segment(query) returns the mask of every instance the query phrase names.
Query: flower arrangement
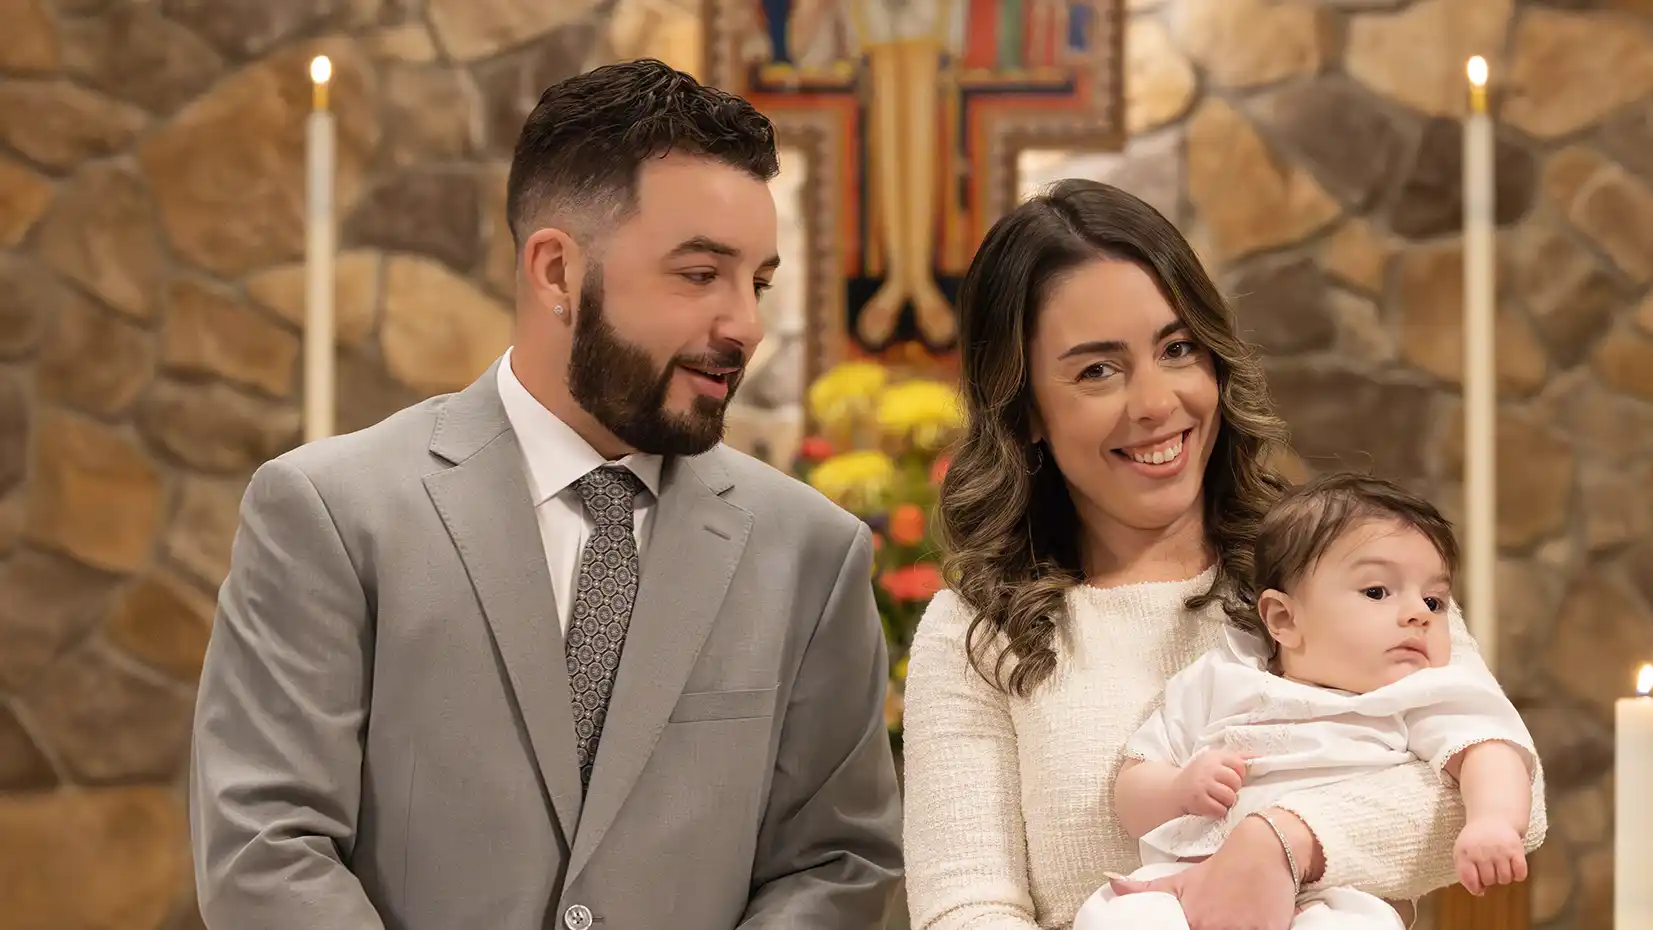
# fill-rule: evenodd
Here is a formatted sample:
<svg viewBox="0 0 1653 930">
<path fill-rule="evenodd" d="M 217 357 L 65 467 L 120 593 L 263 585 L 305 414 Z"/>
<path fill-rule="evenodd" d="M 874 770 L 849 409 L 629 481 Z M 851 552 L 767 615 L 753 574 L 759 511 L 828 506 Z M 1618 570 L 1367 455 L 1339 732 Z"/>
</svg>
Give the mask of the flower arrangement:
<svg viewBox="0 0 1653 930">
<path fill-rule="evenodd" d="M 931 379 L 898 377 L 890 368 L 871 362 L 847 362 L 834 367 L 809 386 L 807 403 L 818 432 L 801 442 L 795 468 L 798 476 L 844 508 L 861 517 L 871 527 L 875 548 L 873 586 L 890 653 L 891 679 L 885 719 L 893 740 L 899 742 L 908 651 L 918 622 L 931 597 L 943 586 L 937 545 L 931 533 L 931 518 L 948 461 L 945 452 L 963 426 L 962 402 L 953 387 Z"/>
</svg>

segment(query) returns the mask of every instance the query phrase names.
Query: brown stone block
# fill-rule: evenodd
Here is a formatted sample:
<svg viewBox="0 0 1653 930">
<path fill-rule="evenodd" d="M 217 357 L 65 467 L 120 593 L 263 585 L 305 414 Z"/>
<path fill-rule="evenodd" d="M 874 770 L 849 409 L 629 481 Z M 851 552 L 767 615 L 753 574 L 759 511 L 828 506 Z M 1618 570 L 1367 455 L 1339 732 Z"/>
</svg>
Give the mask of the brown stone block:
<svg viewBox="0 0 1653 930">
<path fill-rule="evenodd" d="M 139 319 L 148 319 L 155 314 L 163 262 L 162 249 L 153 220 L 154 205 L 142 180 L 121 165 L 97 161 L 76 172 L 42 221 L 37 233 L 39 253 L 49 265 L 116 310 Z"/>
<path fill-rule="evenodd" d="M 342 346 L 357 346 L 367 339 L 377 322 L 382 291 L 382 254 L 371 250 L 345 250 L 336 257 L 334 268 L 335 287 L 334 316 L 336 342 Z M 302 330 L 306 312 L 306 273 L 304 263 L 298 262 L 275 267 L 252 275 L 245 283 L 249 295 L 257 302 L 273 311 L 294 327 Z"/>
<path fill-rule="evenodd" d="M 169 18 L 203 37 L 232 60 L 245 60 L 262 55 L 298 36 L 323 32 L 359 24 L 362 4 L 351 0 L 285 0 L 276 4 L 263 0 L 160 0 L 160 10 Z"/>
<path fill-rule="evenodd" d="M 32 420 L 31 405 L 21 378 L 11 372 L 0 375 L 0 493 L 9 492 L 21 482 L 27 471 L 30 429 Z"/>
<path fill-rule="evenodd" d="M 48 760 L 10 707 L 0 703 L 0 792 L 38 791 L 54 787 L 58 781 L 56 773 Z"/>
<path fill-rule="evenodd" d="M 0 796 L 0 835 L 8 839 L 0 847 L 0 874 L 6 874 L 9 893 L 3 919 L 7 926 L 23 928 L 49 927 L 82 930 L 159 930 L 177 892 L 189 876 L 187 825 L 183 808 L 165 788 L 148 787 L 79 791 L 63 791 Z"/>
<path fill-rule="evenodd" d="M 36 428 L 26 532 L 29 541 L 65 553 L 91 566 L 116 572 L 134 571 L 147 561 L 161 520 L 164 503 L 164 480 L 158 466 L 133 440 L 110 427 L 60 411 L 42 414 Z"/>
<path fill-rule="evenodd" d="M 1502 407 L 1495 427 L 1496 489 L 1499 546 L 1506 549 L 1524 549 L 1561 531 L 1570 517 L 1578 462 L 1569 442 L 1552 427 L 1531 414 Z M 1441 457 L 1442 475 L 1459 480 L 1464 473 L 1464 425 L 1461 405 L 1456 405 L 1444 420 L 1444 446 Z"/>
<path fill-rule="evenodd" d="M 175 776 L 188 751 L 193 703 L 187 692 L 135 672 L 128 661 L 120 661 L 95 639 L 61 657 L 22 697 L 42 738 L 77 782 L 95 784 L 166 780 Z"/>
<path fill-rule="evenodd" d="M 0 157 L 0 247 L 11 247 L 20 243 L 44 213 L 53 196 L 53 188 L 50 181 L 9 158 Z"/>
<path fill-rule="evenodd" d="M 146 664 L 180 680 L 193 681 L 199 677 L 214 614 L 214 601 L 177 579 L 163 575 L 147 575 L 132 585 L 108 619 L 106 630 L 112 643 Z"/>
<path fill-rule="evenodd" d="M 1642 103 L 1621 109 L 1607 120 L 1602 127 L 1601 140 L 1604 149 L 1625 167 L 1635 173 L 1645 182 L 1653 183 L 1653 98 Z"/>
<path fill-rule="evenodd" d="M 59 80 L 10 80 L 0 84 L 0 140 L 29 159 L 50 169 L 68 169 L 83 161 L 119 153 L 129 147 L 148 120 L 142 111 L 71 83 Z"/>
<path fill-rule="evenodd" d="M 1357 372 L 1298 363 L 1269 365 L 1268 382 L 1279 412 L 1290 427 L 1292 446 L 1309 467 L 1322 471 L 1341 467 L 1404 482 L 1425 477 L 1429 440 L 1427 427 L 1433 407 L 1434 391 L 1407 381 L 1373 378 Z"/>
<path fill-rule="evenodd" d="M 220 377 L 277 397 L 286 397 L 291 393 L 300 349 L 300 339 L 287 329 L 247 306 L 236 294 L 198 278 L 178 276 L 169 286 L 169 310 L 165 324 L 162 359 L 169 370 Z"/>
<path fill-rule="evenodd" d="M 164 229 L 179 256 L 205 269 L 231 277 L 300 256 L 304 239 L 306 121 L 312 108 L 308 61 L 317 54 L 329 55 L 333 69 L 329 98 L 337 127 L 336 210 L 346 216 L 360 190 L 366 166 L 380 134 L 365 63 L 352 44 L 341 39 L 289 46 L 221 81 L 140 145 L 138 155 L 154 191 Z M 257 6 L 284 9 L 294 4 L 270 4 L 257 0 Z"/>
<path fill-rule="evenodd" d="M 138 426 L 151 441 L 179 460 L 198 469 L 215 472 L 246 472 L 297 445 L 301 420 L 298 411 L 286 405 L 250 396 L 220 383 L 188 383 L 163 379 L 155 382 L 138 407 Z"/>
<path fill-rule="evenodd" d="M 484 105 L 485 138 L 489 150 L 507 157 L 511 154 L 528 115 L 548 87 L 583 71 L 586 53 L 596 45 L 597 27 L 589 22 L 570 20 L 567 25 L 551 28 L 540 38 L 514 50 L 477 64 L 474 72 Z M 471 0 L 445 0 L 454 11 L 470 6 Z M 439 22 L 436 27 L 439 39 L 453 54 Z M 489 0 L 493 2 L 533 2 L 529 0 Z M 539 13 L 539 22 L 544 24 L 543 13 Z"/>
<path fill-rule="evenodd" d="M 1594 368 L 1606 385 L 1627 395 L 1643 400 L 1653 400 L 1653 337 L 1631 326 L 1623 325 L 1615 329 L 1601 344 L 1594 358 Z"/>
<path fill-rule="evenodd" d="M 1566 214 L 1568 221 L 1602 249 L 1618 268 L 1634 281 L 1643 284 L 1653 278 L 1653 190 L 1617 166 L 1608 166 L 1594 174 L 1577 193 Z"/>
<path fill-rule="evenodd" d="M 1135 136 L 1171 123 L 1186 113 L 1198 94 L 1198 79 L 1189 61 L 1176 47 L 1165 27 L 1153 18 L 1139 17 L 1129 21 L 1125 42 L 1125 70 L 1126 122 L 1128 134 Z"/>
<path fill-rule="evenodd" d="M 1173 14 L 1181 43 L 1219 86 L 1248 87 L 1270 84 L 1292 77 L 1317 74 L 1333 52 L 1324 13 L 1307 4 L 1279 4 L 1268 0 L 1183 0 Z M 1235 41 L 1235 35 L 1244 34 L 1246 41 Z"/>
<path fill-rule="evenodd" d="M 1380 11 L 1356 15 L 1350 20 L 1344 65 L 1348 73 L 1371 89 L 1410 108 L 1429 115 L 1456 115 L 1467 110 L 1465 63 L 1471 56 L 1502 48 L 1513 11 L 1513 0 L 1420 0 L 1397 12 Z M 1495 76 L 1500 63 L 1494 57 L 1491 62 Z"/>
<path fill-rule="evenodd" d="M 1394 232 L 1412 239 L 1428 239 L 1463 230 L 1463 131 L 1460 123 L 1447 119 L 1432 119 L 1425 124 L 1416 152 L 1402 179 L 1390 209 L 1390 226 Z M 1494 158 L 1495 185 L 1495 222 L 1504 227 L 1518 222 L 1528 214 L 1536 198 L 1540 175 L 1535 157 L 1525 148 L 1503 137 L 1495 139 Z"/>
<path fill-rule="evenodd" d="M 1553 224 L 1534 222 L 1525 225 L 1505 241 L 1499 272 L 1500 279 L 1509 283 L 1500 289 L 1524 303 L 1552 359 L 1561 367 L 1571 367 L 1583 360 L 1620 310 L 1629 302 L 1629 297 L 1589 250 L 1578 243 L 1571 234 Z"/>
<path fill-rule="evenodd" d="M 1564 136 L 1591 126 L 1619 108 L 1653 93 L 1653 38 L 1634 18 L 1593 13 L 1577 13 L 1536 6 L 1524 13 L 1516 29 L 1505 98 L 1499 116 L 1528 134 L 1544 139 Z"/>
<path fill-rule="evenodd" d="M 387 251 L 418 253 L 439 260 L 462 275 L 470 271 L 481 258 L 479 186 L 476 177 L 468 171 L 442 170 L 407 171 L 391 177 L 364 194 L 342 231 L 346 247 L 376 247 Z"/>
<path fill-rule="evenodd" d="M 1653 655 L 1653 618 L 1632 590 L 1598 568 L 1582 573 L 1568 593 L 1550 645 L 1550 673 L 1565 692 L 1584 701 L 1604 727 L 1611 720 L 1615 701 L 1632 693 L 1637 669 Z"/>
<path fill-rule="evenodd" d="M 56 31 L 45 0 L 0 0 L 0 21 L 7 24 L 6 42 L 0 44 L 0 71 L 15 74 L 46 73 L 56 70 L 61 62 Z"/>
<path fill-rule="evenodd" d="M 508 220 L 506 196 L 509 164 L 493 163 L 485 166 L 480 179 L 485 255 L 482 272 L 483 284 L 489 292 L 514 306 L 516 274 L 517 250 Z"/>
<path fill-rule="evenodd" d="M 585 25 L 593 4 L 592 0 L 567 0 L 549 5 L 537 0 L 428 0 L 428 16 L 440 44 L 451 58 L 466 61 L 489 57 L 570 24 Z M 581 62 L 575 60 L 577 74 Z"/>
<path fill-rule="evenodd" d="M 1329 308 L 1327 282 L 1313 261 L 1305 257 L 1287 261 L 1268 261 L 1253 265 L 1234 275 L 1227 287 L 1236 313 L 1242 336 L 1271 356 L 1282 356 L 1315 351 L 1331 347 L 1337 335 L 1336 321 Z"/>
<path fill-rule="evenodd" d="M 382 77 L 385 112 L 385 149 L 392 164 L 401 167 L 466 158 L 478 151 L 482 144 L 482 99 L 470 75 L 463 70 L 434 67 L 397 66 L 388 69 Z M 424 31 L 422 26 L 407 27 Z"/>
<path fill-rule="evenodd" d="M 1594 783 L 1613 763 L 1612 731 L 1588 713 L 1562 706 L 1553 699 L 1538 706 L 1521 708 L 1521 712 L 1545 768 L 1546 787 L 1552 794 L 1568 792 Z M 1576 637 L 1581 633 L 1562 627 L 1555 631 L 1556 640 Z M 1578 677 L 1589 672 L 1581 669 L 1572 676 Z"/>
<path fill-rule="evenodd" d="M 87 299 L 61 282 L 41 265 L 17 254 L 0 254 L 0 358 L 14 359 L 28 355 L 35 349 L 46 329 L 46 321 L 63 312 L 66 305 L 84 303 Z"/>
<path fill-rule="evenodd" d="M 1297 243 L 1334 222 L 1341 208 L 1307 172 L 1286 162 L 1265 143 L 1248 121 L 1225 102 L 1211 98 L 1195 113 L 1188 126 L 1187 149 L 1188 191 L 1197 215 L 1206 227 L 1219 261 L 1231 261 L 1259 251 Z"/>
<path fill-rule="evenodd" d="M 1396 299 L 1399 310 L 1402 358 L 1419 369 L 1452 384 L 1462 384 L 1464 357 L 1464 260 L 1461 242 L 1413 248 L 1399 260 Z M 1496 363 L 1499 390 L 1521 395 L 1532 394 L 1544 385 L 1548 371 L 1545 349 L 1524 317 L 1505 303 L 1498 308 L 1494 323 Z"/>
<path fill-rule="evenodd" d="M 228 573 L 234 535 L 238 526 L 240 504 L 248 481 L 241 477 L 218 479 L 190 476 L 181 483 L 179 503 L 165 542 L 168 556 L 189 573 L 215 590 Z"/>
<path fill-rule="evenodd" d="M 418 402 L 422 396 L 395 380 L 386 370 L 380 357 L 363 349 L 341 349 L 337 355 L 338 395 L 339 399 L 337 428 L 341 432 L 355 431 L 374 424 L 395 412 Z"/>
<path fill-rule="evenodd" d="M 388 372 L 410 388 L 428 395 L 462 389 L 483 373 L 511 342 L 514 318 L 474 286 L 433 260 L 393 255 L 387 265 L 385 315 L 380 338 Z"/>
<path fill-rule="evenodd" d="M 1260 99 L 1254 106 L 1260 122 L 1272 138 L 1298 155 L 1326 191 L 1358 211 L 1370 205 L 1389 186 L 1392 176 L 1404 167 L 1417 130 L 1409 125 L 1398 125 L 1374 94 L 1347 80 L 1329 77 L 1314 81 L 1292 83 Z"/>
<path fill-rule="evenodd" d="M 59 555 L 25 549 L 0 568 L 0 689 L 17 692 L 96 625 L 105 613 L 117 580 Z"/>
<path fill-rule="evenodd" d="M 1383 295 L 1387 272 L 1394 253 L 1392 245 L 1367 221 L 1355 219 L 1343 224 L 1324 244 L 1320 260 L 1327 271 L 1341 280 L 1370 294 Z"/>
<path fill-rule="evenodd" d="M 57 306 L 41 354 L 37 385 L 41 400 L 75 408 L 104 418 L 126 413 L 153 376 L 157 354 L 152 334 L 135 323 L 76 295 Z"/>
<path fill-rule="evenodd" d="M 223 71 L 223 59 L 211 46 L 182 26 L 167 19 L 153 3 L 121 3 L 95 17 L 65 20 L 62 35 L 64 67 L 92 87 L 161 115 L 170 114 L 202 91 Z"/>
</svg>

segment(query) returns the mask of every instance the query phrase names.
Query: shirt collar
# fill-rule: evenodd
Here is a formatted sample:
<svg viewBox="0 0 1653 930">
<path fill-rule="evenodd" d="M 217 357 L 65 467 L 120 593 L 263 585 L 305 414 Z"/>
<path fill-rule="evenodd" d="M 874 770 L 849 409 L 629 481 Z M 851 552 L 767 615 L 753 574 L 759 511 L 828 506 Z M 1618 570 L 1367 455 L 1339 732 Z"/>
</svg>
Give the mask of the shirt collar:
<svg viewBox="0 0 1653 930">
<path fill-rule="evenodd" d="M 560 493 L 590 471 L 605 465 L 616 464 L 629 469 L 658 499 L 662 465 L 661 456 L 633 453 L 611 464 L 569 426 L 548 410 L 529 393 L 512 371 L 511 351 L 508 347 L 498 367 L 498 389 L 509 422 L 517 437 L 527 465 L 533 502 L 536 507 Z"/>
</svg>

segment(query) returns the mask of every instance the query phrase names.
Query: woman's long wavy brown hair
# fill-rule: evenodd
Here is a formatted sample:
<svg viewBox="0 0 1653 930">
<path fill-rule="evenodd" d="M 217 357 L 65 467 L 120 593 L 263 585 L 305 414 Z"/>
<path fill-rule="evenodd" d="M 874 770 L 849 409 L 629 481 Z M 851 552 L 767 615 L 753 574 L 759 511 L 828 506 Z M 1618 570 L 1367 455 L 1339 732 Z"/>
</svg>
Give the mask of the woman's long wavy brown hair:
<svg viewBox="0 0 1653 930">
<path fill-rule="evenodd" d="M 1016 208 L 991 228 L 972 261 L 959 294 L 961 373 L 968 426 L 940 488 L 939 523 L 947 554 L 943 571 L 949 587 L 976 613 L 966 641 L 974 668 L 998 688 L 1025 697 L 1056 671 L 1056 630 L 1066 619 L 1066 594 L 1082 581 L 1079 519 L 1061 473 L 1031 442 L 1034 403 L 1029 380 L 1029 346 L 1038 312 L 1054 286 L 1077 267 L 1096 260 L 1130 261 L 1149 271 L 1195 342 L 1213 356 L 1220 397 L 1218 435 L 1204 477 L 1204 530 L 1219 564 L 1212 588 L 1188 600 L 1191 610 L 1232 597 L 1233 581 L 1248 576 L 1251 547 L 1259 520 L 1287 484 L 1270 463 L 1271 453 L 1286 442 L 1285 425 L 1273 415 L 1260 362 L 1238 333 L 1234 315 L 1182 234 L 1154 208 L 1121 189 L 1087 180 L 1065 180 Z M 990 651 L 997 655 L 990 674 L 986 666 Z"/>
</svg>

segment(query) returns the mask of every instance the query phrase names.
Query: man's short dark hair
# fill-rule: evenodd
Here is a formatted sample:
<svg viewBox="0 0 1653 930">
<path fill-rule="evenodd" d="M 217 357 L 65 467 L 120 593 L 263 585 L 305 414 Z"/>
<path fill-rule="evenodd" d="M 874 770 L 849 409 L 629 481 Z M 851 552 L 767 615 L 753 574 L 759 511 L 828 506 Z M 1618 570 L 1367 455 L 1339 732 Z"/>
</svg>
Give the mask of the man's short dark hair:
<svg viewBox="0 0 1653 930">
<path fill-rule="evenodd" d="M 757 180 L 769 181 L 779 173 L 773 124 L 744 99 L 698 82 L 695 78 L 652 58 L 603 66 L 548 87 L 526 121 L 516 145 L 507 187 L 507 217 L 518 248 L 542 216 L 557 215 L 565 222 L 588 223 L 595 227 L 620 219 L 636 207 L 638 172 L 645 160 L 676 153 L 700 156 L 744 171 Z"/>
</svg>

